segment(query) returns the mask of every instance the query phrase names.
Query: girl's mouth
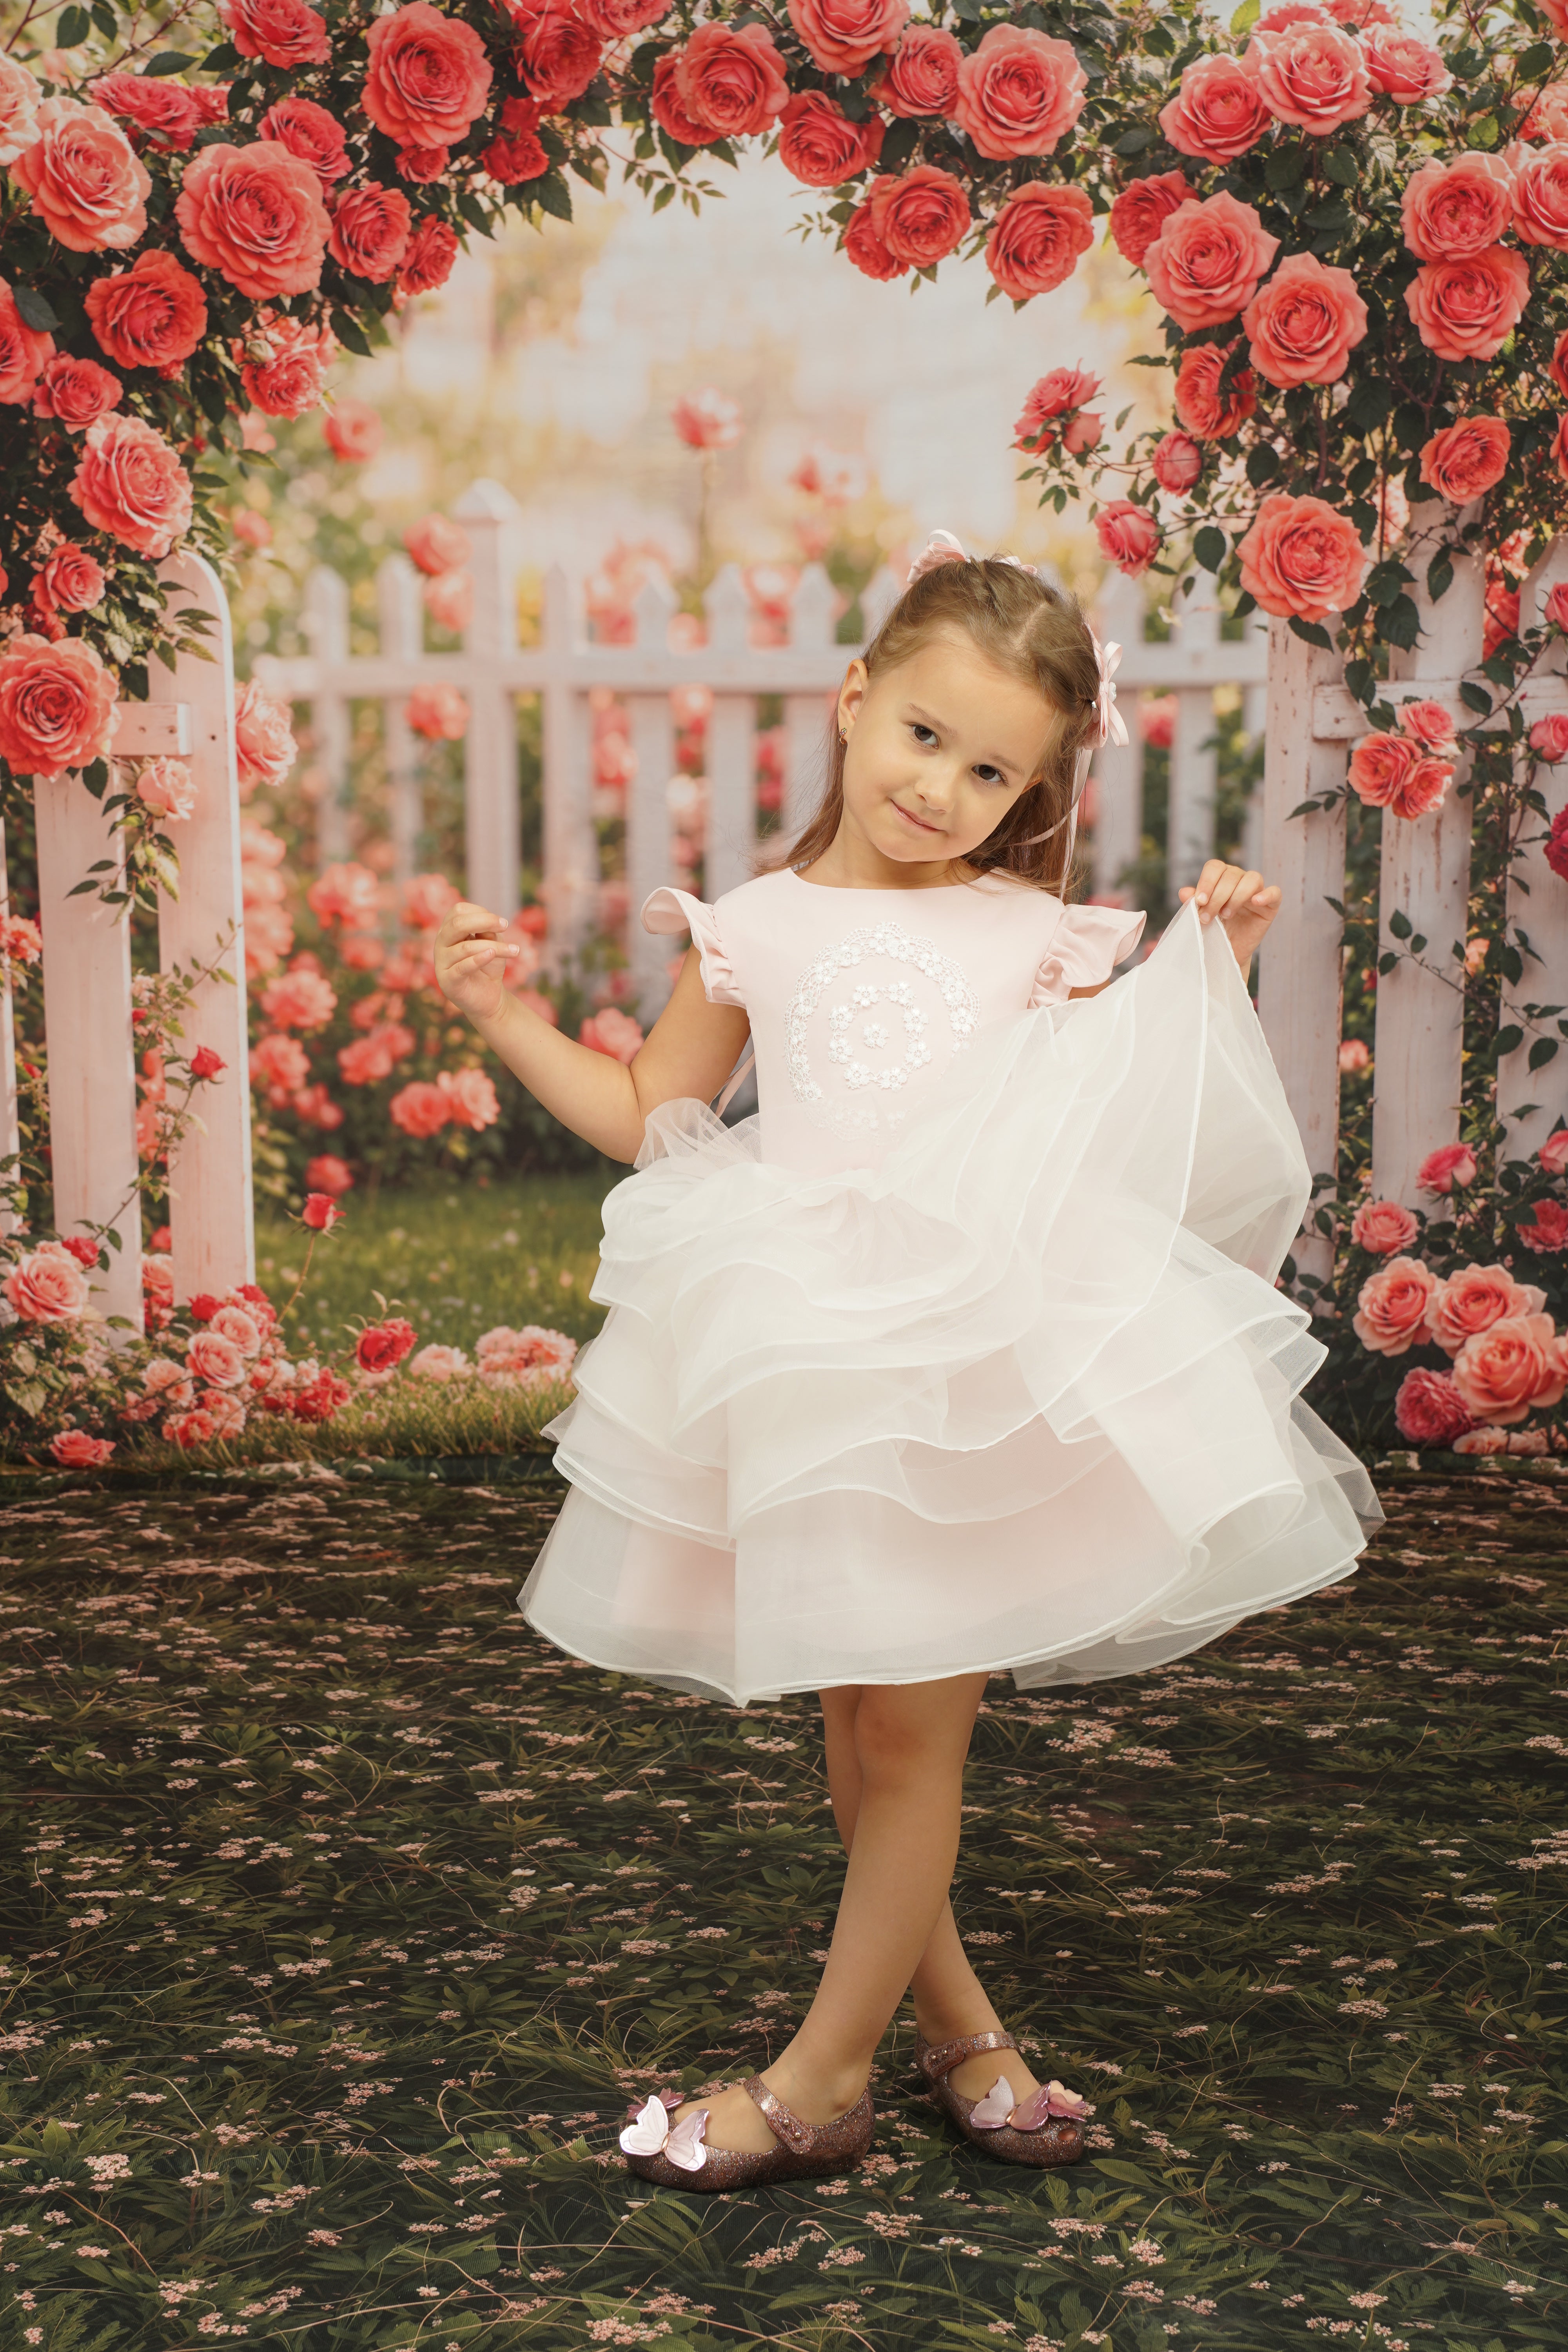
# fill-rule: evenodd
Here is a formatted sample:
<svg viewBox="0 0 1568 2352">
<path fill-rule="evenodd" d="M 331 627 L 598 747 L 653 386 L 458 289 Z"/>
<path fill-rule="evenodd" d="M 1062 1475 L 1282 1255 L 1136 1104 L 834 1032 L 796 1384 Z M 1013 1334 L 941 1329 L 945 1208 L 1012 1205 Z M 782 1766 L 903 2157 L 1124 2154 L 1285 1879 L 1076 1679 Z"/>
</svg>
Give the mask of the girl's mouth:
<svg viewBox="0 0 1568 2352">
<path fill-rule="evenodd" d="M 935 835 L 941 835 L 943 829 L 915 816 L 900 803 L 895 801 L 889 804 L 915 829 Z"/>
</svg>

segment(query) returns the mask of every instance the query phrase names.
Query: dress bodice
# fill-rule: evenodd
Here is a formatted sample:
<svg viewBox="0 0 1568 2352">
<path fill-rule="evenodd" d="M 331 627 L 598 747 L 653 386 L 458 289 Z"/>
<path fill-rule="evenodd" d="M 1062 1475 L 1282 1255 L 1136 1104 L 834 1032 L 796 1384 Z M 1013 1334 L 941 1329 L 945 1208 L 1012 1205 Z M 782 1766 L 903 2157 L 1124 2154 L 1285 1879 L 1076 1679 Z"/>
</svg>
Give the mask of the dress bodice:
<svg viewBox="0 0 1568 2352">
<path fill-rule="evenodd" d="M 786 868 L 752 879 L 710 906 L 683 891 L 663 887 L 646 901 L 641 919 L 651 932 L 691 934 L 709 1001 L 744 1008 L 750 1019 L 756 1065 L 763 1158 L 807 1175 L 876 1166 L 919 1114 L 922 1095 L 959 1055 L 1020 1013 L 1105 981 L 1139 940 L 1145 917 L 1110 907 L 1073 905 L 1002 877 L 911 891 L 842 889 L 812 883 Z"/>
</svg>

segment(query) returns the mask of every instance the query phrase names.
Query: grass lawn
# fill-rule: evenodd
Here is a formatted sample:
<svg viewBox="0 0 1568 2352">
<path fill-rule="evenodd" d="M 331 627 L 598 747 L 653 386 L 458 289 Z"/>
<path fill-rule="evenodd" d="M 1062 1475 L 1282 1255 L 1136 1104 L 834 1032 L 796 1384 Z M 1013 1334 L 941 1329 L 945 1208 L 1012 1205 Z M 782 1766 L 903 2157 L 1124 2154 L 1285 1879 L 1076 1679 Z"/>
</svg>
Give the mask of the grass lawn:
<svg viewBox="0 0 1568 2352">
<path fill-rule="evenodd" d="M 434 1340 L 471 1349 L 480 1332 L 498 1325 L 542 1324 L 584 1342 L 597 1331 L 604 1316 L 589 1298 L 601 1234 L 600 1202 L 616 1176 L 607 1169 L 604 1176 L 520 1178 L 484 1185 L 444 1181 L 374 1194 L 351 1192 L 344 1202 L 345 1220 L 315 1248 L 309 1282 L 289 1322 L 291 1345 L 300 1353 L 345 1346 L 358 1319 L 377 1320 L 376 1291 L 415 1325 L 421 1345 Z M 257 1215 L 258 1280 L 279 1307 L 286 1301 L 303 1264 L 307 1234 L 264 1202 Z"/>
</svg>

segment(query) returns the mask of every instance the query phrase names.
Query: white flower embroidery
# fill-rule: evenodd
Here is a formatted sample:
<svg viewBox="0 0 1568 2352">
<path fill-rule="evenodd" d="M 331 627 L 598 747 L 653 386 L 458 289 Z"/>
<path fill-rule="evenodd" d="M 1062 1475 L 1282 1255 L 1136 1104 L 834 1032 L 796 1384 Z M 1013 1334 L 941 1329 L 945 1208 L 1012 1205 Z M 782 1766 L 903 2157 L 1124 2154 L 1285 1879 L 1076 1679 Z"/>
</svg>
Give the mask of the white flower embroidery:
<svg viewBox="0 0 1568 2352">
<path fill-rule="evenodd" d="M 927 939 L 912 936 L 896 920 L 857 929 L 837 946 L 823 950 L 802 975 L 786 1013 L 786 1051 L 794 1092 L 816 1121 L 850 1137 L 895 1131 L 908 1113 L 900 1097 L 913 1077 L 968 1045 L 978 1025 L 980 1006 L 963 970 Z M 820 1077 L 814 1066 L 813 1047 L 829 1067 Z"/>
</svg>

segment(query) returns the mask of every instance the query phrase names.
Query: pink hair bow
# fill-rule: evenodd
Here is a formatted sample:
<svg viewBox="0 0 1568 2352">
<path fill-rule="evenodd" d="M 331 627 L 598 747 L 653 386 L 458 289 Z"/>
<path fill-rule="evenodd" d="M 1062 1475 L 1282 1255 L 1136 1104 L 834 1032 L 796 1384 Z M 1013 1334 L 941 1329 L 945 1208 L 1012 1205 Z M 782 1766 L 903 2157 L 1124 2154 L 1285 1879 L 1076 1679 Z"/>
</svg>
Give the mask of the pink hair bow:
<svg viewBox="0 0 1568 2352">
<path fill-rule="evenodd" d="M 694 2172 L 703 2168 L 707 2152 L 702 2143 L 709 2117 L 709 2109 L 700 2108 L 680 2124 L 670 2125 L 671 2105 L 679 2105 L 682 2095 L 678 2093 L 650 2096 L 631 2123 L 619 2133 L 619 2146 L 625 2153 L 647 2156 L 662 2155 L 680 2169 Z"/>
<path fill-rule="evenodd" d="M 932 530 L 924 548 L 912 562 L 905 581 L 906 588 L 928 572 L 945 563 L 971 560 L 956 536 L 943 530 Z M 1033 574 L 1037 569 L 1010 555 L 994 558 Z"/>
<path fill-rule="evenodd" d="M 1114 681 L 1114 674 L 1121 660 L 1122 646 L 1114 640 L 1102 646 L 1091 627 L 1089 633 L 1096 655 L 1100 677 L 1098 702 L 1098 742 L 1102 746 L 1109 741 L 1124 747 L 1129 741 L 1127 727 L 1117 706 L 1117 690 Z"/>
</svg>

